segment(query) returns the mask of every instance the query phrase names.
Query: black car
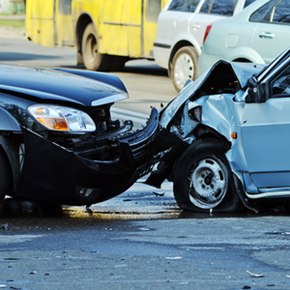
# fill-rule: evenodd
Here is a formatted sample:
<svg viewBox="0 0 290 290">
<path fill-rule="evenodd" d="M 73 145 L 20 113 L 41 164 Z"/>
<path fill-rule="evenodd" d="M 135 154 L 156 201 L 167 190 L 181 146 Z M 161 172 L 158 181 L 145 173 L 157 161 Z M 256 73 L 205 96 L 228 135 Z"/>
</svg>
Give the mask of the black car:
<svg viewBox="0 0 290 290">
<path fill-rule="evenodd" d="M 111 120 L 110 109 L 112 104 L 128 97 L 127 91 L 120 79 L 113 75 L 89 71 L 57 69 L 45 69 L 5 65 L 0 65 L 0 202 L 4 199 L 5 195 L 26 197 L 37 200 L 61 204 L 74 205 L 88 205 L 106 200 L 120 194 L 133 184 L 137 179 L 150 171 L 157 157 L 151 146 L 156 137 L 158 128 L 158 113 L 156 109 L 152 109 L 151 115 L 148 120 L 145 128 L 133 131 L 133 125 L 131 121 Z"/>
</svg>

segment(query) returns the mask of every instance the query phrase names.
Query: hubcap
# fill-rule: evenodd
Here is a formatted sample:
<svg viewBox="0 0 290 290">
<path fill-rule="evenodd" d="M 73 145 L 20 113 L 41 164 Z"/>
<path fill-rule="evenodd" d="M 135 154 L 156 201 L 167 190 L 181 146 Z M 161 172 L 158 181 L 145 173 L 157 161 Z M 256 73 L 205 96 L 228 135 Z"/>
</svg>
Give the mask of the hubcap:
<svg viewBox="0 0 290 290">
<path fill-rule="evenodd" d="M 93 63 L 95 60 L 97 56 L 97 42 L 95 36 L 92 34 L 90 34 L 87 39 L 86 46 L 86 54 L 89 62 Z"/>
<path fill-rule="evenodd" d="M 181 53 L 177 59 L 176 59 L 174 71 L 174 76 L 177 86 L 178 84 L 179 89 L 182 89 L 183 86 L 188 79 L 193 79 L 194 75 L 194 64 L 190 56 L 186 53 Z"/>
<path fill-rule="evenodd" d="M 194 168 L 189 177 L 189 187 L 190 199 L 193 204 L 198 207 L 204 209 L 208 209 L 213 208 L 220 204 L 225 196 L 228 189 L 228 181 L 227 170 L 225 166 L 222 161 L 216 158 L 207 158 L 201 160 Z"/>
</svg>

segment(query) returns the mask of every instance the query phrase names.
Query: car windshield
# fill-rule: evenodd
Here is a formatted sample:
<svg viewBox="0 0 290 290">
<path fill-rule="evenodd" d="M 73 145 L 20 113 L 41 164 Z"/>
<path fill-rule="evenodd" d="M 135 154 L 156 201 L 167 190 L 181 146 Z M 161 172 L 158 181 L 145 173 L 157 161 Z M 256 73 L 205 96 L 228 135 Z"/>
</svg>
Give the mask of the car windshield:
<svg viewBox="0 0 290 290">
<path fill-rule="evenodd" d="M 256 76 L 259 82 L 261 82 L 266 79 L 267 79 L 271 72 L 275 70 L 279 65 L 280 64 L 286 61 L 287 58 L 289 58 L 290 52 L 289 48 L 285 50 L 267 66 L 264 67 Z"/>
<path fill-rule="evenodd" d="M 290 67 L 289 62 L 279 75 L 275 77 L 271 83 L 272 91 L 272 93 L 274 97 L 286 95 L 290 96 Z"/>
</svg>

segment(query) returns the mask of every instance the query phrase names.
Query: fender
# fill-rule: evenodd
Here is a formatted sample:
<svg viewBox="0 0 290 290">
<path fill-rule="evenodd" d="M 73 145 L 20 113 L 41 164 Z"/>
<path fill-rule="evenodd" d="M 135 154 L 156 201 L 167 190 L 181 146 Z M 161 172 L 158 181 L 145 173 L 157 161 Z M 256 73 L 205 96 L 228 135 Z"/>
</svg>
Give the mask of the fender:
<svg viewBox="0 0 290 290">
<path fill-rule="evenodd" d="M 1 135 L 0 136 L 0 147 L 2 148 L 6 155 L 10 165 L 12 175 L 13 183 L 13 189 L 15 193 L 16 188 L 20 175 L 19 154 L 19 149 L 17 145 L 11 138 Z"/>
<path fill-rule="evenodd" d="M 238 47 L 229 52 L 226 58 L 227 61 L 234 61 L 237 59 L 246 59 L 250 62 L 255 63 L 265 64 L 264 60 L 262 58 L 254 49 L 247 47 Z"/>
<path fill-rule="evenodd" d="M 1 107 L 0 108 L 0 132 L 8 131 L 9 132 L 21 132 L 21 129 L 18 122 L 17 122 L 15 118 L 10 115 L 6 110 Z"/>
<path fill-rule="evenodd" d="M 189 35 L 186 33 L 182 33 L 178 35 L 178 38 L 175 38 L 171 43 L 175 44 L 173 45 L 175 46 L 171 46 L 170 53 L 170 59 L 172 60 L 176 51 L 180 48 L 184 46 L 191 46 L 195 48 L 198 54 L 198 57 L 201 53 L 201 48 L 195 38 L 190 35 Z M 178 47 L 178 49 L 175 48 Z M 173 53 L 174 51 L 174 55 Z"/>
<path fill-rule="evenodd" d="M 74 26 L 75 40 L 76 38 L 75 45 L 76 47 L 78 52 L 81 52 L 81 47 L 82 37 L 85 29 L 88 24 L 92 22 L 93 23 L 96 30 L 97 31 L 98 31 L 98 27 L 96 27 L 96 24 L 93 19 L 94 19 L 92 16 L 89 12 L 85 11 L 79 12 L 77 11 L 75 12 L 80 14 L 77 16 L 77 20 L 75 25 Z M 96 9 L 92 9 L 91 11 L 96 11 Z"/>
<path fill-rule="evenodd" d="M 115 75 L 111 74 L 98 72 L 94 71 L 82 70 L 66 69 L 56 68 L 52 68 L 52 70 L 54 70 L 76 75 L 88 78 L 108 84 L 127 93 L 129 93 L 128 92 L 124 84 L 120 79 L 120 78 Z"/>
<path fill-rule="evenodd" d="M 7 133 L 7 135 L 12 132 L 15 133 L 21 133 L 21 129 L 18 123 L 15 118 L 10 115 L 6 110 L 1 107 L 0 108 L 0 122 L 1 126 L 0 129 L 1 133 L 0 138 L 0 145 L 6 155 L 10 165 L 12 174 L 14 189 L 15 190 L 17 182 L 18 182 L 20 174 L 19 158 L 18 153 L 19 153 L 19 149 L 16 143 L 10 138 L 5 136 Z"/>
</svg>

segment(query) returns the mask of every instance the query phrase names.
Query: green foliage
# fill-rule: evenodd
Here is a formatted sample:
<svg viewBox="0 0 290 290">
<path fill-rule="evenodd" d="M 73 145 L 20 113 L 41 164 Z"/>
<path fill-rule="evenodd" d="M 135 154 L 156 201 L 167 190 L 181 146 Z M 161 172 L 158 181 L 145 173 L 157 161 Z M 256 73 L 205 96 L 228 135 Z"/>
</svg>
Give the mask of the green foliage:
<svg viewBox="0 0 290 290">
<path fill-rule="evenodd" d="M 4 19 L 0 19 L 0 27 L 7 27 L 18 30 L 26 28 L 25 27 L 25 20 L 16 20 Z"/>
</svg>

